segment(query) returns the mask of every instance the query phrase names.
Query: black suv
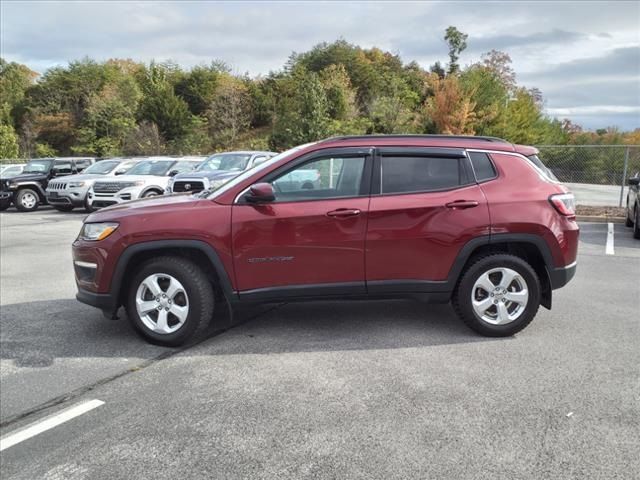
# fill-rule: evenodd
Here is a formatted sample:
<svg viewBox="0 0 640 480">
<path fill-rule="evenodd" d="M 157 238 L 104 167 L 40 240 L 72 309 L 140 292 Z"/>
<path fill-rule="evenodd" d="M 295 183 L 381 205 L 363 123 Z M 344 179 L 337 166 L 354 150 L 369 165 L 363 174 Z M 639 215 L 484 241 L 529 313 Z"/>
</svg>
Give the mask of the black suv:
<svg viewBox="0 0 640 480">
<path fill-rule="evenodd" d="M 80 173 L 96 161 L 92 158 L 44 158 L 30 160 L 25 167 L 22 174 L 0 182 L 0 210 L 6 210 L 13 203 L 19 211 L 35 211 L 40 204 L 47 204 L 45 191 L 50 180 L 57 177 Z"/>
<path fill-rule="evenodd" d="M 640 239 L 640 172 L 637 172 L 633 177 L 629 178 L 628 184 L 629 188 L 627 197 L 626 214 L 626 227 L 633 227 L 634 238 Z"/>
</svg>

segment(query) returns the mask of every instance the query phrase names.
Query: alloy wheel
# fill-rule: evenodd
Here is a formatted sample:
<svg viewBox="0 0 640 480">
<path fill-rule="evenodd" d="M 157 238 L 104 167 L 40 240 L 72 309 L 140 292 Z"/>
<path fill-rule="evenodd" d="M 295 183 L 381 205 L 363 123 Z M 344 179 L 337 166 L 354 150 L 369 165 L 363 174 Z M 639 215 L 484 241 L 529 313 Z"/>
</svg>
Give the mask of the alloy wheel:
<svg viewBox="0 0 640 480">
<path fill-rule="evenodd" d="M 136 293 L 136 310 L 143 324 L 151 331 L 162 334 L 170 334 L 182 327 L 189 314 L 189 300 L 184 286 L 174 277 L 167 274 L 160 273 L 150 275 L 141 282 Z"/>
<path fill-rule="evenodd" d="M 484 321 L 493 325 L 505 325 L 518 319 L 525 311 L 529 297 L 529 293 L 526 282 L 522 276 L 514 270 L 509 268 L 494 268 L 482 274 L 476 281 L 471 293 L 471 298 L 473 309 L 477 316 Z"/>
</svg>

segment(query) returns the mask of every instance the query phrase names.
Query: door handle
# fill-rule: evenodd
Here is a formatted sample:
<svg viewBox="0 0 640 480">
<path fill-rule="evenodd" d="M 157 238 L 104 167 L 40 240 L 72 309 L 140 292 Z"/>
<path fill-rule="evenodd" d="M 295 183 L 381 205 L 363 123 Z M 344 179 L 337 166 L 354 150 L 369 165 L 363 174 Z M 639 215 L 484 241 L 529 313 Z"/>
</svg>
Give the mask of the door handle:
<svg viewBox="0 0 640 480">
<path fill-rule="evenodd" d="M 334 210 L 327 213 L 326 215 L 330 217 L 343 218 L 356 216 L 360 214 L 362 212 L 358 209 L 354 209 L 340 208 L 341 209 Z"/>
<path fill-rule="evenodd" d="M 446 208 L 457 209 L 464 209 L 477 207 L 480 204 L 476 201 L 472 201 L 459 200 L 451 202 L 445 204 Z"/>
</svg>

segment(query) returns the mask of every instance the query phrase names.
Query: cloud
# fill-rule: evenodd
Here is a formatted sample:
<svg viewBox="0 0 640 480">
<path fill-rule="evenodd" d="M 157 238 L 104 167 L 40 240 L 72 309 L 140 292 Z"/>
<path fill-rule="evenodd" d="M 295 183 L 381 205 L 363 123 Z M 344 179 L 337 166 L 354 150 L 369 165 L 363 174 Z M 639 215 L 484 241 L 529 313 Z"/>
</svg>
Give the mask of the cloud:
<svg viewBox="0 0 640 480">
<path fill-rule="evenodd" d="M 452 24 L 469 35 L 468 48 L 460 58 L 463 65 L 478 61 L 480 54 L 492 49 L 504 50 L 511 55 L 520 83 L 541 88 L 545 94 L 549 108 L 573 108 L 595 106 L 637 106 L 640 62 L 640 37 L 637 26 L 640 10 L 639 2 L 620 2 L 613 7 L 607 2 L 427 2 L 180 2 L 176 1 L 110 2 L 17 1 L 3 2 L 0 28 L 2 57 L 21 62 L 40 72 L 86 55 L 99 60 L 117 57 L 145 61 L 170 59 L 186 67 L 221 59 L 232 65 L 236 71 L 256 75 L 282 68 L 292 51 L 302 52 L 321 42 L 342 38 L 364 47 L 376 46 L 400 54 L 405 61 L 416 60 L 425 67 L 437 60 L 447 62 L 447 47 L 443 39 L 445 29 Z M 620 121 L 637 125 L 631 114 L 618 112 Z"/>
</svg>

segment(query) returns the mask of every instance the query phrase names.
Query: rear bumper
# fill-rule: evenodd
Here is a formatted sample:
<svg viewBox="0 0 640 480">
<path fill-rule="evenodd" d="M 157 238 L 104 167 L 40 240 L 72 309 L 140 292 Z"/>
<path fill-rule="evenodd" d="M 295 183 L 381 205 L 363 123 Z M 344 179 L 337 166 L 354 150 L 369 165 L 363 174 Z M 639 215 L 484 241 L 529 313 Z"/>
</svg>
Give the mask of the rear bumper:
<svg viewBox="0 0 640 480">
<path fill-rule="evenodd" d="M 564 267 L 556 268 L 549 272 L 551 287 L 553 290 L 558 289 L 566 285 L 575 275 L 577 266 L 577 262 L 573 262 L 573 263 Z"/>
</svg>

